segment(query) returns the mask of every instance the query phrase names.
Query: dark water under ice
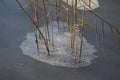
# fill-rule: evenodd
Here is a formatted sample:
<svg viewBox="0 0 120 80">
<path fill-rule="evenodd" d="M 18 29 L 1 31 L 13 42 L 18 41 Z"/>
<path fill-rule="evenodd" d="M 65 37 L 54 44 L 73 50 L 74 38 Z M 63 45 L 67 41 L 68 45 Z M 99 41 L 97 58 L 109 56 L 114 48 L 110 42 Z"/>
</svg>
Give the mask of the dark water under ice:
<svg viewBox="0 0 120 80">
<path fill-rule="evenodd" d="M 21 11 L 19 10 L 15 0 L 0 0 L 0 80 L 119 80 L 120 78 L 119 73 L 120 75 L 120 52 L 119 50 L 115 48 L 114 44 L 112 42 L 112 38 L 110 33 L 109 30 L 107 30 L 106 35 L 105 42 L 106 40 L 105 48 L 104 52 L 102 51 L 101 46 L 102 45 L 98 46 L 98 51 L 96 54 L 100 57 L 93 61 L 92 65 L 91 65 L 87 67 L 76 69 L 71 69 L 58 67 L 54 67 L 50 65 L 37 61 L 27 56 L 24 56 L 19 46 L 25 39 L 25 37 L 26 33 L 31 32 L 34 30 L 31 24 Z M 95 10 L 96 12 L 105 18 L 105 19 L 113 24 L 118 27 L 120 26 L 120 4 L 119 6 L 120 1 L 118 0 L 99 0 L 100 6 L 99 8 Z M 88 34 L 86 35 L 85 33 L 85 36 L 89 41 L 91 44 L 95 45 L 95 38 L 92 32 L 88 30 L 86 30 Z"/>
</svg>

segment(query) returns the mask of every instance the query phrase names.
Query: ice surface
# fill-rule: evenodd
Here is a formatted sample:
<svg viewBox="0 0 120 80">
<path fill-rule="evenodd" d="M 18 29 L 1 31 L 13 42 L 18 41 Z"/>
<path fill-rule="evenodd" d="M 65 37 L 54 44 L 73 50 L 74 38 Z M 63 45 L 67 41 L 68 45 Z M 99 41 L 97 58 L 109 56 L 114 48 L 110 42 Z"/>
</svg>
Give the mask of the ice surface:
<svg viewBox="0 0 120 80">
<path fill-rule="evenodd" d="M 91 10 L 86 4 L 85 6 L 85 2 L 84 4 L 81 0 L 77 0 L 77 8 L 83 10 L 84 9 L 83 5 L 84 6 L 90 10 Z M 99 3 L 98 0 L 91 0 L 90 7 L 93 9 L 95 9 L 99 7 Z M 71 7 L 72 5 L 72 0 L 68 0 L 68 3 Z M 83 0 L 88 4 L 89 4 L 89 0 Z M 75 5 L 75 0 L 73 0 L 73 1 Z M 64 0 L 62 1 L 66 2 L 66 0 Z"/>
<path fill-rule="evenodd" d="M 58 31 L 57 24 L 56 20 L 55 22 L 54 20 L 52 23 L 54 27 L 53 26 L 54 38 L 54 49 L 51 45 L 50 52 L 51 56 L 47 56 L 45 47 L 43 41 L 39 42 L 40 44 L 40 53 L 37 52 L 36 46 L 34 33 L 27 33 L 26 38 L 26 40 L 21 43 L 20 47 L 22 50 L 24 55 L 30 56 L 31 57 L 39 61 L 43 62 L 56 66 L 68 67 L 73 68 L 77 68 L 86 66 L 90 65 L 92 60 L 96 58 L 97 56 L 92 53 L 98 52 L 96 51 L 98 50 L 94 49 L 94 46 L 87 42 L 87 41 L 84 37 L 83 40 L 83 48 L 81 62 L 79 62 L 79 60 L 74 61 L 71 53 L 71 49 L 70 45 L 71 41 L 71 33 L 66 30 L 68 29 L 63 29 L 63 24 L 61 21 L 59 22 L 60 26 L 60 31 Z M 78 50 L 80 47 L 80 39 L 78 38 L 77 42 L 78 48 L 77 46 Z M 68 27 L 68 25 L 66 24 L 64 24 L 65 27 Z M 44 31 L 41 29 L 43 29 L 45 28 L 41 28 L 40 27 L 41 31 Z M 51 29 L 51 27 L 49 24 L 49 29 Z M 79 55 L 79 50 L 78 51 L 78 57 Z M 51 33 L 50 34 L 51 36 Z"/>
</svg>

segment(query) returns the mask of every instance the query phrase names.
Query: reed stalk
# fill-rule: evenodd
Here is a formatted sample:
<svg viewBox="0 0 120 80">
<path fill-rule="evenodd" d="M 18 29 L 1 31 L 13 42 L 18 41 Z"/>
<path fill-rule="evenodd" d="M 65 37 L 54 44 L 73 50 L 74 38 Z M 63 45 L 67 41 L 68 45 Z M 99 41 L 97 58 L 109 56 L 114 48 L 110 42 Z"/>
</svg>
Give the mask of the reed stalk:
<svg viewBox="0 0 120 80">
<path fill-rule="evenodd" d="M 79 59 L 81 60 L 81 57 L 82 57 L 82 50 L 83 50 L 83 31 L 84 31 L 84 20 L 85 20 L 85 8 L 83 9 L 83 13 L 82 13 L 82 22 L 81 22 L 81 26 L 80 26 L 80 39 L 81 39 L 81 43 L 80 43 L 80 55 L 79 55 Z M 85 7 L 85 6 L 84 6 Z"/>
<path fill-rule="evenodd" d="M 46 23 L 47 29 L 47 35 L 46 40 L 49 41 L 48 44 L 50 41 L 50 34 L 48 24 L 49 24 L 48 21 L 49 20 L 47 15 L 48 11 L 47 6 L 48 8 L 47 3 L 47 1 L 46 0 L 42 0 L 43 5 L 44 15 Z"/>
<path fill-rule="evenodd" d="M 76 12 L 77 8 L 77 0 L 75 0 L 75 3 L 73 7 L 73 49 L 72 53 L 73 51 L 73 56 L 76 61 L 77 51 L 77 33 L 76 28 L 77 16 Z"/>
<path fill-rule="evenodd" d="M 96 15 L 94 15 L 94 22 L 96 33 L 96 44 L 98 47 L 98 33 L 97 22 Z"/>
<path fill-rule="evenodd" d="M 36 5 L 35 8 L 34 18 L 34 22 L 38 27 L 39 25 L 39 16 L 38 13 L 39 15 L 38 11 L 38 7 Z M 37 47 L 38 53 L 39 51 L 39 39 L 37 35 L 39 35 L 38 30 L 36 28 L 35 34 Z M 38 5 L 39 5 L 38 2 L 38 0 L 36 0 L 35 4 Z"/>
<path fill-rule="evenodd" d="M 104 37 L 105 33 L 104 26 L 104 22 L 102 20 L 102 45 L 104 49 Z"/>
</svg>

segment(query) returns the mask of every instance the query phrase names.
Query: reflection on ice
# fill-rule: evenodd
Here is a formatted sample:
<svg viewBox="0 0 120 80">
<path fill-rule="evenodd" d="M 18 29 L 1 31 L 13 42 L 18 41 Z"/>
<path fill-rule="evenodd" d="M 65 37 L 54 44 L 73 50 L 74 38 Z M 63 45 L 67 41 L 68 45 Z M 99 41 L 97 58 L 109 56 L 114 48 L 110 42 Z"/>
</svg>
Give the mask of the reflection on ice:
<svg viewBox="0 0 120 80">
<path fill-rule="evenodd" d="M 98 0 L 77 0 L 77 8 L 83 10 L 84 9 L 83 5 L 84 6 L 90 10 L 92 10 L 89 8 L 91 7 L 93 9 L 95 9 L 99 7 L 99 3 Z M 68 3 L 71 7 L 73 3 L 74 4 L 75 4 L 75 0 L 68 0 Z M 63 0 L 63 1 L 67 3 L 67 0 Z M 89 6 L 90 4 L 90 7 Z"/>
</svg>

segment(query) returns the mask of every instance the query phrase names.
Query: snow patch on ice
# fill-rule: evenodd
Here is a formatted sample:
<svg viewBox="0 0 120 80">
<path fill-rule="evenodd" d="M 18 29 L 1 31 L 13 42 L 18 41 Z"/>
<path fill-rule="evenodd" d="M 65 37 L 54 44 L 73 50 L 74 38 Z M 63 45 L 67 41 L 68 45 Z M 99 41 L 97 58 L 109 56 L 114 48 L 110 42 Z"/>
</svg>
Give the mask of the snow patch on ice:
<svg viewBox="0 0 120 80">
<path fill-rule="evenodd" d="M 86 66 L 90 65 L 92 60 L 98 57 L 94 54 L 92 54 L 98 51 L 94 48 L 94 46 L 89 43 L 88 42 L 84 37 L 83 40 L 83 48 L 81 62 L 78 61 L 80 60 L 76 60 L 76 62 L 74 62 L 71 52 L 71 46 L 70 48 L 71 38 L 70 40 L 71 36 L 71 33 L 67 31 L 68 30 L 62 28 L 63 24 L 61 21 L 59 22 L 60 26 L 60 31 L 58 31 L 57 24 L 56 20 L 55 22 L 54 20 L 52 23 L 54 27 L 53 26 L 54 38 L 54 48 L 50 48 L 50 52 L 51 56 L 47 56 L 47 54 L 45 53 L 47 53 L 45 48 L 44 43 L 43 41 L 40 42 L 41 46 L 40 44 L 40 53 L 37 52 L 37 50 L 36 46 L 34 33 L 27 33 L 26 38 L 26 40 L 21 43 L 20 47 L 22 50 L 24 55 L 30 56 L 31 57 L 39 61 L 43 62 L 56 66 L 68 67 L 73 68 L 77 68 Z M 80 39 L 79 37 L 77 41 L 78 48 L 77 46 L 78 50 L 78 53 L 77 53 L 79 57 L 80 40 Z M 68 27 L 68 25 L 66 24 L 63 25 L 66 27 Z M 41 28 L 40 27 L 41 31 L 44 31 L 41 29 L 43 29 L 45 28 Z M 51 27 L 49 24 L 49 28 Z M 52 47 L 51 45 L 50 47 Z M 51 36 L 51 33 L 50 34 Z"/>
<path fill-rule="evenodd" d="M 90 10 L 92 10 L 82 1 L 84 1 L 88 4 L 89 4 L 89 0 L 85 0 L 81 1 L 82 0 L 77 0 L 77 8 L 83 10 L 84 9 L 83 5 L 84 6 Z M 91 0 L 90 7 L 93 9 L 95 9 L 99 7 L 99 1 L 97 0 Z M 68 3 L 71 7 L 73 3 L 75 4 L 75 0 L 73 0 L 73 2 L 72 4 L 72 0 L 68 0 Z M 67 2 L 67 0 L 62 0 L 65 2 Z"/>
</svg>

